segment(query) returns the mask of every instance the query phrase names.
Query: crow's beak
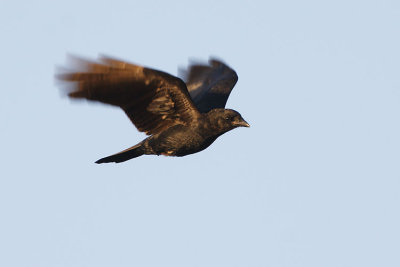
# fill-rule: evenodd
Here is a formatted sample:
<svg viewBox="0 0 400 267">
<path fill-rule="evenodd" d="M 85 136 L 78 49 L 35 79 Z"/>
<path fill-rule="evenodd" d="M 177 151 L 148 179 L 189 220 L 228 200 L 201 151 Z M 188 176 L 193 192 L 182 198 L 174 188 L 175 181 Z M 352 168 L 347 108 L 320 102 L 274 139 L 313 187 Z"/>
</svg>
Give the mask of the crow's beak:
<svg viewBox="0 0 400 267">
<path fill-rule="evenodd" d="M 250 127 L 250 125 L 243 119 L 242 119 L 234 124 L 237 126 L 240 127 Z"/>
</svg>

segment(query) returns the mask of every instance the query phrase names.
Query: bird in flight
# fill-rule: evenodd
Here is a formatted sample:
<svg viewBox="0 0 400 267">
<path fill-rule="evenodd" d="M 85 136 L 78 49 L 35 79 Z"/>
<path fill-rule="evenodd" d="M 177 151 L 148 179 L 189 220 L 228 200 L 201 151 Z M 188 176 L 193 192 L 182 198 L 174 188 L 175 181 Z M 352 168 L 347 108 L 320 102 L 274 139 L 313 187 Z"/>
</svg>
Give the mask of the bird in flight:
<svg viewBox="0 0 400 267">
<path fill-rule="evenodd" d="M 73 58 L 74 66 L 68 70 L 65 69 L 55 76 L 60 80 L 68 83 L 67 92 L 69 97 L 75 99 L 83 99 L 100 102 L 120 107 L 126 114 L 139 131 L 143 132 L 150 136 L 139 143 L 125 150 L 107 157 L 99 159 L 96 163 L 123 162 L 144 155 L 183 156 L 201 151 L 208 147 L 221 135 L 237 127 L 250 127 L 238 112 L 231 109 L 224 109 L 230 93 L 237 81 L 238 77 L 235 71 L 219 60 L 210 59 L 209 64 L 192 64 L 186 71 L 182 71 L 183 80 L 164 72 L 107 57 L 100 57 L 97 63 L 79 58 Z"/>
</svg>

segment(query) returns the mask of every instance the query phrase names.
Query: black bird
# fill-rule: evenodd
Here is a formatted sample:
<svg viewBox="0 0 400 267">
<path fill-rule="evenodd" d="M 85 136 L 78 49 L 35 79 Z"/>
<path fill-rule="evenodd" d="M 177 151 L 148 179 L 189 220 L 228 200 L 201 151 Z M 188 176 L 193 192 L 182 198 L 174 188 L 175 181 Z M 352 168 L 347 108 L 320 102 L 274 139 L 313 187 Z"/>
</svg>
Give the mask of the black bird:
<svg viewBox="0 0 400 267">
<path fill-rule="evenodd" d="M 183 156 L 201 151 L 208 147 L 221 135 L 237 127 L 249 127 L 248 123 L 234 110 L 224 108 L 230 93 L 238 79 L 236 72 L 220 61 L 213 59 L 209 60 L 209 65 L 193 64 L 184 74 L 186 83 L 181 79 L 164 72 L 132 64 L 107 57 L 101 57 L 98 63 L 78 58 L 74 59 L 75 64 L 71 71 L 64 71 L 58 74 L 57 78 L 70 84 L 68 94 L 70 98 L 92 100 L 121 107 L 138 130 L 150 136 L 138 144 L 116 154 L 100 159 L 95 163 L 122 162 L 146 154 L 173 156 Z"/>
</svg>

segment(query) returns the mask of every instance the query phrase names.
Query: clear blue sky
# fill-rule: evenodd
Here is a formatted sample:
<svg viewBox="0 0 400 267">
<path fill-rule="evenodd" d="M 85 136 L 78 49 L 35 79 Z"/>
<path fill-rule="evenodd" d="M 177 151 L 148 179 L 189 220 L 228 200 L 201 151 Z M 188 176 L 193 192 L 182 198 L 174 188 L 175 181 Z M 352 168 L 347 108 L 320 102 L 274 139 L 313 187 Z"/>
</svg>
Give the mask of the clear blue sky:
<svg viewBox="0 0 400 267">
<path fill-rule="evenodd" d="M 0 1 L 0 78 L 1 82 L 0 113 L 0 266 L 27 266 L 34 267 L 75 266 L 207 267 L 276 266 L 332 267 L 345 266 L 400 266 L 400 2 L 395 0 L 273 1 L 4 1 Z M 93 58 L 102 53 L 176 74 L 178 66 L 186 66 L 190 57 L 206 59 L 211 55 L 220 57 L 237 71 L 239 80 L 226 106 L 238 110 L 251 125 L 250 129 L 237 129 L 222 136 L 208 150 L 183 158 L 143 157 L 121 164 L 95 165 L 93 161 L 133 145 L 144 138 L 120 110 L 102 105 L 74 103 L 62 97 L 54 81 L 55 66 L 64 64 L 67 52 Z"/>
</svg>

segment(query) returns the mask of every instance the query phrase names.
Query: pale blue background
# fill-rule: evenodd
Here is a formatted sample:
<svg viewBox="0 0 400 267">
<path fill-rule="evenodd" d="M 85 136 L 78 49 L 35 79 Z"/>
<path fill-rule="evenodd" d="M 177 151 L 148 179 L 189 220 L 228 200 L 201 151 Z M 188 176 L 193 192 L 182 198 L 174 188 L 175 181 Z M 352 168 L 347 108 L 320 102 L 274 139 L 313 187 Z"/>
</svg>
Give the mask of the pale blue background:
<svg viewBox="0 0 400 267">
<path fill-rule="evenodd" d="M 10 1 L 1 0 L 0 5 L 0 123 L 0 215 L 0 266 L 97 266 L 208 266 L 301 266 L 310 267 L 333 266 L 400 266 L 400 2 L 396 0 L 274 1 Z M 55 66 L 64 64 L 67 52 L 93 58 L 100 52 L 177 74 L 177 66 L 185 66 L 190 57 L 205 59 L 211 54 L 222 58 L 238 72 L 239 80 L 228 102 L 228 107 L 237 109 L 251 125 L 250 129 L 241 128 L 225 134 L 204 152 L 183 158 L 143 157 L 121 164 L 95 165 L 94 161 L 132 145 L 144 138 L 130 123 L 121 110 L 106 106 L 72 102 L 62 97 L 54 81 Z"/>
</svg>

